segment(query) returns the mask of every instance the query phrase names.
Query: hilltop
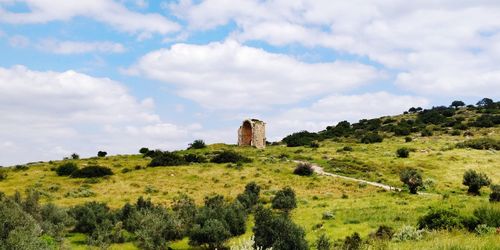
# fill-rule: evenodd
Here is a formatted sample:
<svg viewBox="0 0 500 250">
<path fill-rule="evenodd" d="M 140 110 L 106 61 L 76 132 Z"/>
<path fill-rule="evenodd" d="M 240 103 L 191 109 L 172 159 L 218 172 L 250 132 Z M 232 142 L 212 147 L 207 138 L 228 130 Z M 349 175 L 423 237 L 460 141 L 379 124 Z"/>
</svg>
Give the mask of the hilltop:
<svg viewBox="0 0 500 250">
<path fill-rule="evenodd" d="M 92 201 L 103 202 L 113 210 L 122 209 L 126 203 L 134 204 L 141 196 L 162 207 L 171 208 L 180 194 L 189 195 L 197 206 L 203 206 L 206 195 L 221 194 L 228 203 L 235 201 L 248 183 L 255 182 L 260 188 L 259 203 L 268 208 L 279 190 L 287 186 L 293 189 L 297 198 L 297 207 L 291 211 L 291 220 L 305 231 L 305 239 L 312 250 L 319 236 L 325 234 L 340 247 L 346 237 L 358 233 L 365 243 L 373 247 L 386 247 L 392 249 L 446 249 L 451 248 L 470 249 L 498 247 L 499 234 L 487 233 L 481 236 L 460 226 L 448 230 L 426 231 L 420 240 L 398 241 L 375 240 L 369 236 L 383 225 L 397 232 L 405 226 L 416 226 L 421 218 L 433 208 L 450 209 L 465 217 L 471 216 L 476 209 L 486 207 L 500 214 L 500 204 L 488 201 L 491 191 L 487 186 L 482 188 L 479 196 L 471 195 L 462 183 L 464 173 L 471 169 L 486 175 L 492 184 L 500 184 L 499 154 L 500 144 L 500 103 L 483 99 L 475 106 L 458 103 L 449 107 L 435 107 L 431 109 L 412 108 L 403 114 L 366 120 L 351 124 L 345 121 L 316 132 L 301 131 L 285 137 L 282 142 L 269 143 L 265 150 L 221 144 L 204 145 L 174 152 L 166 152 L 143 149 L 141 154 L 94 157 L 86 159 L 69 159 L 15 166 L 1 171 L 0 191 L 10 196 L 30 190 L 39 193 L 42 204 L 52 203 L 63 208 L 69 208 Z M 400 192 L 390 191 L 365 184 L 323 175 L 301 176 L 293 174 L 298 161 L 312 163 L 322 167 L 326 172 L 384 184 L 404 189 Z M 113 174 L 98 178 L 73 178 L 55 173 L 60 166 L 71 162 L 81 169 L 90 166 L 108 167 Z M 401 170 L 415 168 L 422 176 L 421 195 L 411 195 L 400 180 Z M 68 233 L 73 228 L 69 225 L 60 244 L 85 249 L 87 235 L 80 233 Z M 246 218 L 245 233 L 227 240 L 225 245 L 235 245 L 238 241 L 250 238 L 255 215 L 252 209 Z M 180 239 L 171 241 L 170 247 L 177 249 L 191 248 L 185 235 Z M 116 243 L 111 246 L 116 249 L 138 247 L 133 237 L 128 237 L 124 243 Z M 398 157 L 397 150 L 404 148 L 409 154 L 408 158 Z M 234 163 L 227 163 L 224 159 L 237 157 Z M 220 156 L 225 152 L 231 152 L 235 155 Z M 225 158 L 217 162 L 216 157 Z"/>
</svg>

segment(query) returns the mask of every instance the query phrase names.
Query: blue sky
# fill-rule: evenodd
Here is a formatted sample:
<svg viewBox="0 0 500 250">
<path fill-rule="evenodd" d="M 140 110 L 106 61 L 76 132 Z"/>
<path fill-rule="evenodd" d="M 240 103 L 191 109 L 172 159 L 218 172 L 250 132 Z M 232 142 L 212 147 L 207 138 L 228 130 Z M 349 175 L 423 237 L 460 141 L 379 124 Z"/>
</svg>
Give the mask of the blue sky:
<svg viewBox="0 0 500 250">
<path fill-rule="evenodd" d="M 194 139 L 203 139 L 210 143 L 220 142 L 235 143 L 237 127 L 244 118 L 260 118 L 267 122 L 267 136 L 269 140 L 278 140 L 289 133 L 306 129 L 316 131 L 343 120 L 354 122 L 360 119 L 400 113 L 413 106 L 447 105 L 457 98 L 471 104 L 484 97 L 498 99 L 500 92 L 500 22 L 497 17 L 500 12 L 500 5 L 491 1 L 420 1 L 410 4 L 406 1 L 342 1 L 320 0 L 310 1 L 204 0 L 200 1 L 96 0 L 80 1 L 48 0 L 0 0 L 0 166 L 32 161 L 58 159 L 75 152 L 88 157 L 102 149 L 112 154 L 134 153 L 142 146 L 170 150 L 184 148 Z"/>
</svg>

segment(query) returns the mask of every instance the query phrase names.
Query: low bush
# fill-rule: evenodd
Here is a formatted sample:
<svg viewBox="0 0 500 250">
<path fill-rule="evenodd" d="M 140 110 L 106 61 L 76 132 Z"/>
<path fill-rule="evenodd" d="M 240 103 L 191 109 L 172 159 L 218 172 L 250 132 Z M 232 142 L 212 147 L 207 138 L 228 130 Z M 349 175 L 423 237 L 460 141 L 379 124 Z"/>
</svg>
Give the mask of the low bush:
<svg viewBox="0 0 500 250">
<path fill-rule="evenodd" d="M 422 186 L 423 184 L 422 177 L 421 173 L 417 170 L 412 168 L 406 168 L 408 169 L 403 169 L 400 174 L 400 179 L 409 189 L 411 194 L 417 194 L 418 188 Z"/>
<path fill-rule="evenodd" d="M 93 166 L 88 166 L 77 170 L 72 173 L 71 176 L 73 178 L 92 178 L 113 175 L 113 173 L 111 169 L 107 167 L 95 165 Z"/>
<path fill-rule="evenodd" d="M 408 148 L 402 147 L 404 148 L 400 148 L 396 151 L 397 157 L 402 158 L 408 158 L 410 152 Z"/>
<path fill-rule="evenodd" d="M 362 143 L 368 144 L 375 143 L 379 143 L 383 141 L 383 137 L 377 133 L 368 133 L 363 136 L 360 141 Z"/>
<path fill-rule="evenodd" d="M 433 132 L 432 131 L 428 129 L 425 129 L 421 131 L 421 136 L 424 137 L 428 137 L 433 135 Z"/>
<path fill-rule="evenodd" d="M 492 185 L 490 186 L 491 192 L 489 197 L 489 201 L 492 202 L 500 202 L 500 185 Z"/>
<path fill-rule="evenodd" d="M 186 162 L 193 163 L 202 163 L 207 162 L 207 160 L 205 156 L 196 154 L 186 154 L 185 156 L 184 154 L 184 159 Z"/>
<path fill-rule="evenodd" d="M 2 167 L 0 167 L 0 181 L 7 179 L 8 174 L 7 171 L 7 170 Z"/>
<path fill-rule="evenodd" d="M 206 148 L 206 145 L 204 141 L 200 139 L 196 140 L 193 141 L 193 142 L 189 144 L 188 150 L 191 149 L 199 149 Z"/>
<path fill-rule="evenodd" d="M 412 142 L 412 137 L 407 136 L 406 138 L 405 136 L 405 142 L 408 142 L 406 143 L 411 142 Z"/>
<path fill-rule="evenodd" d="M 289 147 L 306 146 L 310 145 L 313 141 L 317 140 L 319 137 L 317 133 L 313 133 L 306 131 L 302 131 L 300 132 L 294 133 L 283 138 L 282 141 Z"/>
<path fill-rule="evenodd" d="M 254 182 L 249 182 L 245 187 L 245 189 L 243 193 L 238 195 L 237 199 L 246 209 L 250 209 L 256 205 L 258 201 L 261 188 L 259 185 Z"/>
<path fill-rule="evenodd" d="M 297 207 L 296 198 L 296 197 L 295 193 L 293 189 L 289 187 L 286 187 L 281 190 L 278 191 L 275 196 L 272 200 L 272 208 L 275 209 L 279 209 L 288 212 L 293 209 Z"/>
<path fill-rule="evenodd" d="M 56 170 L 55 170 L 58 176 L 69 176 L 78 169 L 78 165 L 77 167 L 76 163 L 70 162 L 66 162 L 57 167 Z"/>
<path fill-rule="evenodd" d="M 486 205 L 475 209 L 473 212 L 474 217 L 477 218 L 477 223 L 487 225 L 487 226 L 496 228 L 500 227 L 500 208 L 499 206 L 491 205 Z"/>
<path fill-rule="evenodd" d="M 333 245 L 330 239 L 326 234 L 322 234 L 317 240 L 315 243 L 316 247 L 317 250 L 331 250 L 333 246 Z"/>
<path fill-rule="evenodd" d="M 357 232 L 356 232 L 349 236 L 348 236 L 344 239 L 342 248 L 348 250 L 357 250 L 362 249 L 363 242 L 360 236 Z"/>
<path fill-rule="evenodd" d="M 500 140 L 492 139 L 494 138 L 480 138 L 478 139 L 473 139 L 459 143 L 456 146 L 459 148 L 469 148 L 481 150 L 486 150 L 491 149 L 500 150 Z"/>
<path fill-rule="evenodd" d="M 166 151 L 162 152 L 161 151 L 156 153 L 155 154 L 152 160 L 149 164 L 148 166 L 152 167 L 163 166 L 176 166 L 183 165 L 187 164 L 187 163 L 184 157 L 174 152 L 172 152 Z"/>
<path fill-rule="evenodd" d="M 459 215 L 457 211 L 450 209 L 432 208 L 428 213 L 418 219 L 418 225 L 419 229 L 436 230 L 440 230 L 445 229 L 449 230 L 463 227 L 462 220 L 463 222 L 463 218 Z"/>
<path fill-rule="evenodd" d="M 468 170 L 464 173 L 463 180 L 463 185 L 468 186 L 468 192 L 469 194 L 478 195 L 480 194 L 480 189 L 484 186 L 489 186 L 491 182 L 487 175 L 483 173 L 478 173 L 474 170 Z"/>
<path fill-rule="evenodd" d="M 96 230 L 97 226 L 103 223 L 107 220 L 112 222 L 113 216 L 108 206 L 104 203 L 99 203 L 94 201 L 73 207 L 69 210 L 69 214 L 75 219 L 76 223 L 74 230 L 75 232 L 86 233 L 90 233 Z"/>
<path fill-rule="evenodd" d="M 373 239 L 374 238 L 381 240 L 391 240 L 393 236 L 395 233 L 393 229 L 393 228 L 390 227 L 385 225 L 380 225 L 377 230 L 370 235 Z"/>
<path fill-rule="evenodd" d="M 211 160 L 211 162 L 216 163 L 248 163 L 253 161 L 251 159 L 233 151 L 224 151 L 215 155 Z"/>
<path fill-rule="evenodd" d="M 311 176 L 314 172 L 312 165 L 309 163 L 298 163 L 298 164 L 294 170 L 294 172 L 292 172 L 296 175 L 305 176 Z"/>
</svg>

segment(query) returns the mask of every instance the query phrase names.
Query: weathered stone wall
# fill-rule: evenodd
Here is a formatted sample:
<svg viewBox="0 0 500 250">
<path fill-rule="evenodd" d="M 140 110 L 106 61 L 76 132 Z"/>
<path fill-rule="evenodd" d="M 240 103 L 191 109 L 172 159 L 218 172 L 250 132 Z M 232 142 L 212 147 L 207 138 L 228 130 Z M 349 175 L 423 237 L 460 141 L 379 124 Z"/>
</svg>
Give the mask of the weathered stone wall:
<svg viewBox="0 0 500 250">
<path fill-rule="evenodd" d="M 265 148 L 266 144 L 265 129 L 265 122 L 255 119 L 248 119 L 243 122 L 238 131 L 238 146 L 253 146 L 260 149 Z"/>
</svg>

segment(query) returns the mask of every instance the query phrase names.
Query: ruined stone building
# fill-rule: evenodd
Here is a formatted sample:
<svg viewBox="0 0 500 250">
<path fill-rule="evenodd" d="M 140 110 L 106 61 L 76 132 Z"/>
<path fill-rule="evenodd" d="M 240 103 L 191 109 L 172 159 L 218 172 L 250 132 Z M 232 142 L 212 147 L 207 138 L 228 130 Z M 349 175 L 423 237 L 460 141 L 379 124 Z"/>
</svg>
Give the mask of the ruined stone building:
<svg viewBox="0 0 500 250">
<path fill-rule="evenodd" d="M 244 120 L 242 124 L 238 130 L 238 146 L 253 146 L 260 149 L 265 148 L 266 144 L 265 129 L 265 122 L 255 119 L 248 119 Z"/>
</svg>

